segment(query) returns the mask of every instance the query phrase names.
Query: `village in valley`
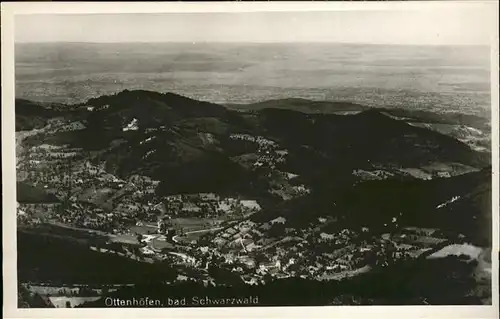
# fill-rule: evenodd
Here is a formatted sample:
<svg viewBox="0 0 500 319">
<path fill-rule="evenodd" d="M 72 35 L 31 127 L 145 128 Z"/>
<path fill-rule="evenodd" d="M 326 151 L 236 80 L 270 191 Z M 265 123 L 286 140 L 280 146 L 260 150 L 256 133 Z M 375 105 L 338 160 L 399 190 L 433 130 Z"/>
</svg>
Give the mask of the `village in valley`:
<svg viewBox="0 0 500 319">
<path fill-rule="evenodd" d="M 50 195 L 42 202 L 30 202 L 29 198 L 18 203 L 17 216 L 19 229 L 42 227 L 49 224 L 54 229 L 70 229 L 74 231 L 100 235 L 108 239 L 104 242 L 91 243 L 89 248 L 97 252 L 116 255 L 147 263 L 167 262 L 178 267 L 179 273 L 175 281 L 193 281 L 216 285 L 225 284 L 236 278 L 247 284 L 256 285 L 275 279 L 295 277 L 323 280 L 337 280 L 367 272 L 373 267 L 383 267 L 397 261 L 434 253 L 449 243 L 447 235 L 435 229 L 399 227 L 398 216 L 394 216 L 382 236 L 372 235 L 369 228 L 361 226 L 357 229 L 335 229 L 336 219 L 329 216 L 319 217 L 314 221 L 299 228 L 288 225 L 286 214 L 265 222 L 253 221 L 251 217 L 263 209 L 255 198 L 221 196 L 216 193 L 174 194 L 160 197 L 156 192 L 159 182 L 147 176 L 133 175 L 125 180 L 107 172 L 104 163 L 90 161 L 83 150 L 65 145 L 53 145 L 48 142 L 41 142 L 32 146 L 22 140 L 45 134 L 51 131 L 76 131 L 85 128 L 81 122 L 64 123 L 55 121 L 33 135 L 23 136 L 23 132 L 18 134 L 18 170 L 19 182 L 41 189 Z M 307 185 L 292 183 L 297 174 L 279 171 L 279 163 L 286 161 L 287 151 L 271 140 L 246 134 L 230 135 L 231 140 L 255 143 L 258 148 L 253 156 L 235 158 L 257 172 L 260 168 L 272 181 L 269 192 L 285 200 L 308 194 Z M 51 283 L 29 283 L 30 291 L 52 291 L 46 294 L 55 301 L 61 299 L 67 288 L 51 286 Z M 83 302 L 94 298 L 100 288 L 95 286 L 89 296 L 83 298 L 82 294 L 89 294 L 88 289 L 77 294 Z M 126 129 L 134 129 L 135 125 L 127 125 Z"/>
</svg>

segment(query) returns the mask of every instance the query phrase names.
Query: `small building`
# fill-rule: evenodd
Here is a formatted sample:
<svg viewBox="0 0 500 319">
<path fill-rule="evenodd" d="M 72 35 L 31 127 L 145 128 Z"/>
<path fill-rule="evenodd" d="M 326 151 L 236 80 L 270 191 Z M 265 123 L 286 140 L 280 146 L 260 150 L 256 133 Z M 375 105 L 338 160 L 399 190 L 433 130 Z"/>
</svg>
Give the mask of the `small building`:
<svg viewBox="0 0 500 319">
<path fill-rule="evenodd" d="M 331 240 L 335 239 L 335 235 L 322 232 L 321 234 L 320 232 L 320 238 L 324 240 Z"/>
<path fill-rule="evenodd" d="M 277 223 L 281 224 L 285 224 L 286 220 L 284 217 L 279 217 L 277 218 L 276 218 L 272 220 L 271 219 L 271 224 L 275 224 Z"/>
</svg>

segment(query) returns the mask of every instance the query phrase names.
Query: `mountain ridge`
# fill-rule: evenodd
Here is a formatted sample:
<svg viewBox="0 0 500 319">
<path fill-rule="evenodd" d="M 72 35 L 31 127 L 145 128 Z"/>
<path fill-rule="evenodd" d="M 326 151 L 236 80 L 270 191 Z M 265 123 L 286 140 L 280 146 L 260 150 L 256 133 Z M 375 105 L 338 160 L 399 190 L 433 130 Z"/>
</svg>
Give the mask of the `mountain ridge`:
<svg viewBox="0 0 500 319">
<path fill-rule="evenodd" d="M 114 94 L 100 96 L 88 99 L 86 102 L 70 104 L 50 103 L 44 103 L 22 99 L 16 99 L 16 106 L 25 103 L 30 103 L 38 105 L 48 105 L 46 106 L 56 105 L 59 110 L 66 108 L 72 109 L 79 108 L 84 108 L 88 105 L 98 104 L 105 105 L 104 101 L 112 99 L 121 98 L 126 96 L 136 98 L 140 96 L 152 98 L 157 97 L 177 102 L 182 101 L 194 103 L 209 107 L 222 107 L 232 110 L 251 112 L 270 108 L 289 109 L 304 113 L 315 113 L 326 114 L 338 112 L 357 112 L 372 109 L 377 109 L 383 112 L 386 112 L 397 117 L 404 117 L 408 116 L 417 122 L 426 121 L 430 121 L 434 123 L 453 124 L 461 124 L 470 126 L 484 130 L 490 127 L 483 124 L 489 120 L 480 116 L 464 114 L 457 112 L 448 112 L 441 114 L 437 114 L 436 112 L 424 111 L 420 109 L 412 110 L 400 108 L 384 107 L 375 107 L 344 101 L 313 100 L 301 98 L 287 98 L 267 100 L 255 103 L 227 104 L 220 104 L 197 100 L 184 95 L 171 92 L 166 92 L 162 93 L 148 90 L 130 90 L 126 89 Z"/>
<path fill-rule="evenodd" d="M 200 123 L 207 123 L 204 119 L 211 118 L 212 132 L 238 133 L 242 131 L 248 131 L 256 133 L 279 134 L 282 138 L 293 137 L 299 139 L 305 139 L 304 135 L 312 134 L 309 143 L 313 142 L 318 143 L 326 137 L 351 131 L 355 134 L 353 127 L 366 130 L 370 126 L 377 131 L 371 132 L 381 135 L 385 131 L 395 130 L 392 134 L 394 139 L 400 134 L 423 134 L 431 138 L 453 141 L 442 134 L 432 132 L 424 128 L 411 127 L 407 124 L 384 114 L 384 110 L 369 108 L 353 115 L 317 114 L 307 114 L 287 109 L 267 108 L 252 114 L 243 114 L 229 110 L 221 105 L 206 102 L 202 102 L 172 93 L 160 93 L 142 90 L 131 91 L 125 90 L 115 95 L 109 95 L 91 99 L 86 103 L 79 105 L 78 115 L 86 123 L 87 131 L 91 131 L 91 138 L 104 137 L 108 134 L 115 136 L 124 135 L 119 131 L 125 131 L 125 126 L 137 121 L 137 130 L 142 131 L 152 128 L 158 129 L 163 126 L 176 127 L 179 122 L 183 123 L 183 128 L 191 127 L 195 132 L 200 130 Z M 33 105 L 20 100 L 16 106 L 19 110 L 16 114 L 17 124 L 29 117 L 32 109 Z M 37 121 L 45 121 L 56 116 L 66 116 L 65 112 L 50 112 L 42 115 L 42 119 Z M 402 132 L 396 134 L 397 129 Z M 457 147 L 462 144 L 456 143 Z"/>
</svg>

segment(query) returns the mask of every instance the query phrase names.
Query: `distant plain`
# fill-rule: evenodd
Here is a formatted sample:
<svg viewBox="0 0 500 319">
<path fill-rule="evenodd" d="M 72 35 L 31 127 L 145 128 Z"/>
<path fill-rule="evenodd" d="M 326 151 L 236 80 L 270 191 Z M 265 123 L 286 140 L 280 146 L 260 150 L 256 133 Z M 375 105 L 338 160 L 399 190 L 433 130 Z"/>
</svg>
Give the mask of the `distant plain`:
<svg viewBox="0 0 500 319">
<path fill-rule="evenodd" d="M 119 92 L 125 89 L 143 89 L 162 92 L 173 92 L 193 98 L 222 104 L 237 103 L 253 103 L 271 99 L 292 98 L 302 98 L 315 100 L 348 101 L 373 106 L 415 108 L 443 112 L 451 111 L 488 116 L 490 109 L 490 81 L 489 48 L 472 46 L 407 46 L 301 43 L 287 44 L 215 43 L 122 43 L 118 44 L 76 43 L 33 43 L 15 45 L 16 97 L 37 101 L 71 103 L 83 102 L 92 97 Z"/>
</svg>

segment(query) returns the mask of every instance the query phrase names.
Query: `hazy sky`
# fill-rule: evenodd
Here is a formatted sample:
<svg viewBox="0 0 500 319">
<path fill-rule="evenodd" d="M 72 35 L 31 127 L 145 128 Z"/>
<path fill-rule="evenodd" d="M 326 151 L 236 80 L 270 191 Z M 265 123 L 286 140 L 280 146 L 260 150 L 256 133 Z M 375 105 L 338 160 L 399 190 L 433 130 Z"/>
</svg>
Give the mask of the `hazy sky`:
<svg viewBox="0 0 500 319">
<path fill-rule="evenodd" d="M 16 16 L 15 23 L 16 42 L 200 42 L 339 42 L 362 43 L 417 44 L 488 44 L 494 31 L 494 14 L 488 6 L 481 7 L 440 10 L 371 11 L 293 12 L 221 13 L 178 13 L 138 14 L 32 15 L 24 15 Z"/>
</svg>

